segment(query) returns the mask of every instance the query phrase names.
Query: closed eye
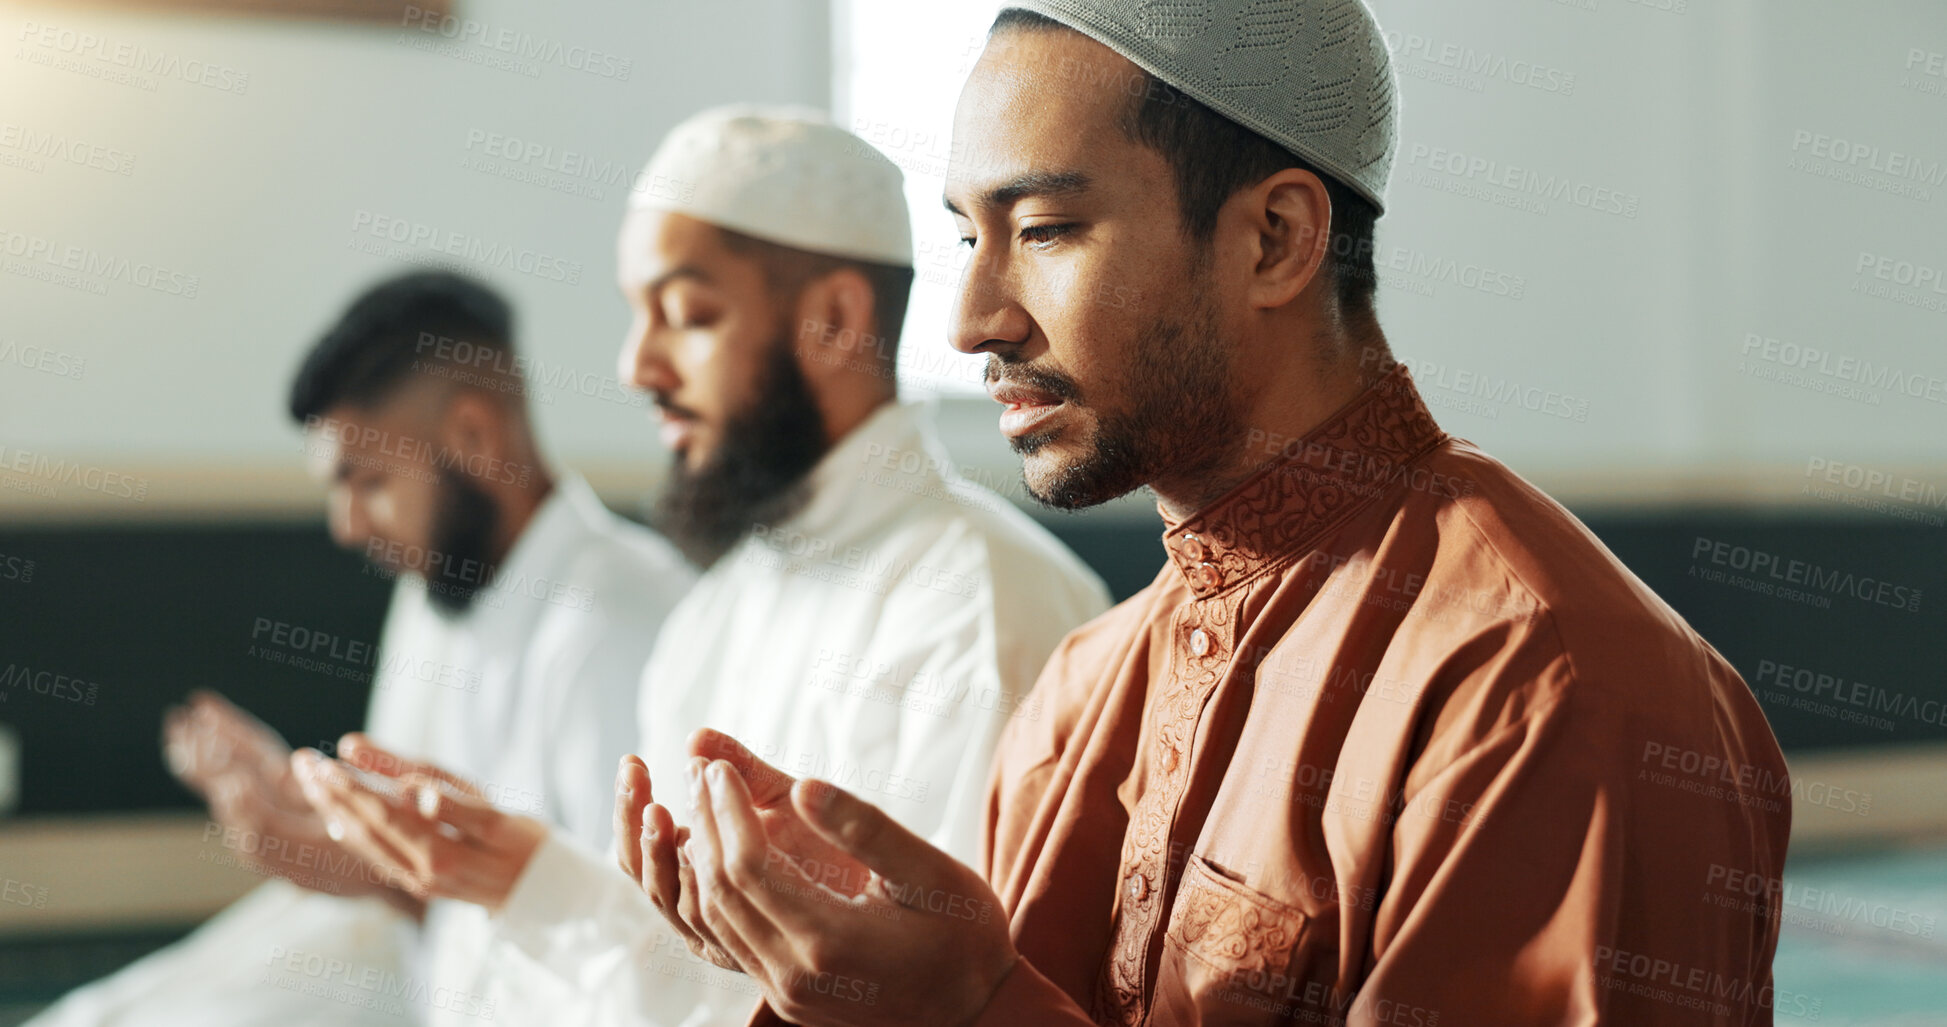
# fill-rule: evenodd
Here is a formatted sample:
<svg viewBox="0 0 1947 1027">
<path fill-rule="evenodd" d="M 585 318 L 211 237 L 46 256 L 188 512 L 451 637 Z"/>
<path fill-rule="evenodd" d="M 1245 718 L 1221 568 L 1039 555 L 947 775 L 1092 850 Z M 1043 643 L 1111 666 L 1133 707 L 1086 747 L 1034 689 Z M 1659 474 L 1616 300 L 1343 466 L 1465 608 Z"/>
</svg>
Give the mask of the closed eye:
<svg viewBox="0 0 1947 1027">
<path fill-rule="evenodd" d="M 1043 246 L 1070 233 L 1077 226 L 1072 223 L 1026 226 L 1018 233 L 1021 240 L 1032 245 Z"/>
</svg>

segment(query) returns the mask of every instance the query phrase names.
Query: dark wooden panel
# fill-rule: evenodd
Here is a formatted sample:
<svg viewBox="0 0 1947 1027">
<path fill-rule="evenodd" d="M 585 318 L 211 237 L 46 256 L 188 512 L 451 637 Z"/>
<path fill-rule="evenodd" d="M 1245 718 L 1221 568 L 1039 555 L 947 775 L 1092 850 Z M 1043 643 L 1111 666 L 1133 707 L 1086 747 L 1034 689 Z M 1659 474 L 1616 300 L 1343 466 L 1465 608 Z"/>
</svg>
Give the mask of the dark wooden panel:
<svg viewBox="0 0 1947 1027">
<path fill-rule="evenodd" d="M 364 571 L 359 557 L 332 548 L 321 527 L 248 525 L 0 529 L 0 719 L 20 734 L 25 755 L 22 813 L 61 813 L 194 805 L 162 768 L 157 741 L 161 711 L 195 686 L 228 693 L 299 744 L 317 744 L 361 723 L 369 685 L 360 667 L 339 659 L 304 668 L 273 662 L 252 649 L 260 622 L 280 623 L 356 642 L 376 642 L 389 585 Z M 1947 740 L 1940 713 L 1947 700 L 1947 533 L 1920 525 L 1720 512 L 1665 511 L 1587 518 L 1603 541 L 1733 663 L 1753 686 L 1786 749 L 1794 751 Z M 1718 541 L 1922 590 L 1918 612 L 1842 596 L 1821 608 L 1693 576 L 1698 539 Z M 1049 526 L 1102 574 L 1119 600 L 1149 583 L 1162 563 L 1156 527 L 1084 517 L 1056 518 Z M 21 669 L 68 678 L 70 686 L 58 696 L 4 683 Z M 1818 694 L 1817 674 L 1843 682 L 1844 695 Z M 1802 689 L 1784 681 L 1779 666 L 1812 673 Z M 74 698 L 75 682 L 96 687 L 93 704 Z"/>
<path fill-rule="evenodd" d="M 230 696 L 296 743 L 316 745 L 362 723 L 370 670 L 341 660 L 303 669 L 280 661 L 263 623 L 288 625 L 349 640 L 377 642 L 390 583 L 363 571 L 363 561 L 332 546 L 322 527 L 259 526 L 39 529 L 0 532 L 0 568 L 13 567 L 13 579 L 0 570 L 0 720 L 18 732 L 23 750 L 21 814 L 190 806 L 193 798 L 169 777 L 160 761 L 159 728 L 162 711 L 195 688 L 211 688 Z M 27 581 L 17 573 L 31 562 Z"/>
</svg>

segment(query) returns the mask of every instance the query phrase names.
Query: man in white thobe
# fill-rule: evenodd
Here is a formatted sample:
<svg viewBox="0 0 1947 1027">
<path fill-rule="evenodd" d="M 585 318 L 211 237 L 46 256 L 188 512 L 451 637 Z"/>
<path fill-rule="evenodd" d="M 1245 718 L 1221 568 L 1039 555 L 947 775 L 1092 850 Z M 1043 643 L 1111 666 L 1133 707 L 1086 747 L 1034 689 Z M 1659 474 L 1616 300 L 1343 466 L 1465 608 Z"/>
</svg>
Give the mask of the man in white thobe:
<svg viewBox="0 0 1947 1027">
<path fill-rule="evenodd" d="M 1003 498 L 955 473 L 925 407 L 897 402 L 892 359 L 912 273 L 909 221 L 897 168 L 861 140 L 806 113 L 736 108 L 705 112 L 671 132 L 639 181 L 662 185 L 638 191 L 618 242 L 621 286 L 637 315 L 622 357 L 630 379 L 656 397 L 677 462 L 657 523 L 709 570 L 672 615 L 645 672 L 640 702 L 642 749 L 658 792 L 680 793 L 690 732 L 704 727 L 737 734 L 769 762 L 834 779 L 886 803 L 906 826 L 971 859 L 975 851 L 992 748 L 1008 718 L 1041 716 L 1026 693 L 1062 635 L 1107 608 L 1104 586 L 1070 551 Z M 499 889 L 475 889 L 495 912 L 489 992 L 515 1023 L 695 1025 L 743 1023 L 756 996 L 744 979 L 707 964 L 673 933 L 609 852 L 588 848 L 564 832 L 529 833 L 475 800 L 445 792 L 388 800 L 340 776 L 312 791 L 396 851 L 430 854 L 400 863 L 444 861 L 451 875 L 467 875 L 470 853 L 519 850 Z M 624 824 L 615 843 L 626 853 L 641 844 L 640 826 Z M 622 786 L 647 787 L 641 764 L 625 764 Z M 424 879 L 435 894 L 447 891 L 437 873 Z"/>
<path fill-rule="evenodd" d="M 504 808 L 541 818 L 569 836 L 602 845 L 609 835 L 612 764 L 632 743 L 635 694 L 657 629 L 695 575 L 665 539 L 608 511 L 581 478 L 548 473 L 533 439 L 513 355 L 511 317 L 504 302 L 477 283 L 447 275 L 414 274 L 379 285 L 360 298 L 309 355 L 292 389 L 291 414 L 307 428 L 307 450 L 331 484 L 331 533 L 340 544 L 363 551 L 376 572 L 397 578 L 372 671 L 368 733 L 387 748 L 451 766 Z M 338 846 L 291 776 L 287 745 L 269 729 L 215 695 L 203 694 L 172 715 L 166 731 L 171 767 L 211 803 L 213 821 L 249 840 L 260 870 L 286 879 L 265 883 L 185 939 L 69 996 L 34 1022 L 39 1026 L 421 1024 L 453 1012 L 491 1018 L 493 1002 L 473 985 L 487 939 L 483 912 L 473 905 L 415 896 Z M 491 361 L 446 362 L 456 339 Z"/>
</svg>

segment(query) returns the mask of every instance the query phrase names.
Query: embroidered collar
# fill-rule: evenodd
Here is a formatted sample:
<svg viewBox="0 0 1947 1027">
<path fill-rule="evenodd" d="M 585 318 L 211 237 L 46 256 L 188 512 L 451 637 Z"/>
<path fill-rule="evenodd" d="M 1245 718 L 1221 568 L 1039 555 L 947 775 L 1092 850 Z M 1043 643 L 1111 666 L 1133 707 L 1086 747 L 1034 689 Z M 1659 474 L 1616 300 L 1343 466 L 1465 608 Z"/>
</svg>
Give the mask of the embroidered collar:
<svg viewBox="0 0 1947 1027">
<path fill-rule="evenodd" d="M 1194 595 L 1203 600 L 1283 564 L 1328 528 L 1386 491 L 1411 472 L 1413 463 L 1447 438 L 1430 414 L 1404 365 L 1398 365 L 1303 438 L 1265 441 L 1270 455 L 1280 457 L 1237 487 L 1178 524 L 1165 519 L 1164 547 Z"/>
</svg>

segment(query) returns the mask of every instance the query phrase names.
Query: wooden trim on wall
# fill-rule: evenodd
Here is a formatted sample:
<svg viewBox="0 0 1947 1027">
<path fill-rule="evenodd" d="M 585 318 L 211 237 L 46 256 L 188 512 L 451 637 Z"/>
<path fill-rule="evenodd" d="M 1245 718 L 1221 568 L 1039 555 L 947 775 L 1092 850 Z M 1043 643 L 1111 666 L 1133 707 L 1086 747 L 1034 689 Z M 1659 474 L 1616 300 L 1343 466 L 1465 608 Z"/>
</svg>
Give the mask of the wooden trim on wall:
<svg viewBox="0 0 1947 1027">
<path fill-rule="evenodd" d="M 1798 856 L 1935 842 L 1947 838 L 1947 745 L 1929 744 L 1865 749 L 1820 751 L 1787 758 L 1793 782 L 1792 852 Z"/>
<path fill-rule="evenodd" d="M 171 811 L 8 821 L 0 835 L 0 865 L 18 893 L 0 905 L 0 938 L 49 936 L 92 931 L 188 927 L 206 918 L 266 880 L 240 864 L 246 861 L 201 812 Z"/>
<path fill-rule="evenodd" d="M 443 17 L 451 13 L 453 0 L 301 0 L 70 0 L 70 5 L 129 10 L 148 13 L 231 14 L 281 16 L 300 18 L 399 24 L 411 11 L 416 17 L 427 16 Z"/>
<path fill-rule="evenodd" d="M 157 467 L 82 460 L 69 460 L 58 466 L 74 469 L 51 481 L 51 473 L 12 472 L 0 464 L 0 525 L 59 526 L 78 523 L 115 524 L 158 522 L 229 523 L 263 521 L 321 521 L 325 514 L 325 488 L 295 462 L 242 464 L 220 467 Z M 646 460 L 637 464 L 619 461 L 573 465 L 605 499 L 623 510 L 651 495 L 660 482 L 660 467 Z"/>
<path fill-rule="evenodd" d="M 0 523 L 139 522 L 155 519 L 224 521 L 318 517 L 322 509 L 323 488 L 310 480 L 298 462 L 244 462 L 212 466 L 126 463 L 110 459 L 60 457 L 47 452 L 47 468 L 31 462 L 20 472 L 0 464 Z M 1870 518 L 1879 523 L 1939 523 L 1947 511 L 1884 500 L 1866 491 L 1825 488 L 1826 498 L 1807 490 L 1817 484 L 1799 467 L 1768 466 L 1696 470 L 1535 471 L 1524 475 L 1563 504 L 1582 514 L 1669 510 L 1739 510 L 1814 515 L 1839 520 Z M 562 462 L 586 476 L 606 498 L 638 502 L 659 485 L 661 458 L 646 451 L 641 460 L 615 459 Z M 1155 521 L 1154 498 L 1142 489 L 1089 516 Z M 1020 476 L 1019 459 L 1004 453 L 992 462 L 969 463 L 962 467 L 979 482 L 1014 481 Z M 1899 519 L 1833 499 L 1831 495 L 1903 508 L 1908 516 Z M 1891 473 L 1929 482 L 1947 479 L 1937 467 L 1894 468 Z M 65 472 L 78 463 L 82 478 Z M 128 494 L 145 484 L 140 500 Z"/>
<path fill-rule="evenodd" d="M 143 926 L 186 926 L 210 915 L 263 879 L 231 864 L 234 856 L 202 813 L 172 811 L 72 817 L 51 817 L 8 822 L 0 833 L 0 866 L 25 887 L 29 902 L 0 903 L 0 938 Z M 1936 745 L 1882 750 L 1833 751 L 1791 758 L 1790 769 L 1795 782 L 1791 852 L 1796 856 L 1868 851 L 1947 839 L 1947 746 Z M 1865 816 L 1844 807 L 1858 804 L 1858 796 L 1871 796 Z"/>
</svg>

